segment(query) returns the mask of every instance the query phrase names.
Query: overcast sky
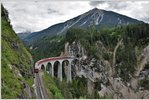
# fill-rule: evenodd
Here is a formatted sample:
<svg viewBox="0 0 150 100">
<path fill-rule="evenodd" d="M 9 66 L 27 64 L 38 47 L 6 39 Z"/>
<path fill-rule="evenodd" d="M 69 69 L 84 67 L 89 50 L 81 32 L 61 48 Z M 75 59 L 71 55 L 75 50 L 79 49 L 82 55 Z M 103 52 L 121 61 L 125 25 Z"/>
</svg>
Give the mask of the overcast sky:
<svg viewBox="0 0 150 100">
<path fill-rule="evenodd" d="M 29 1 L 16 2 L 18 1 L 9 2 L 5 0 L 4 2 L 3 0 L 4 7 L 7 9 L 9 13 L 9 17 L 11 21 L 11 23 L 13 27 L 16 32 L 17 33 L 29 31 L 32 32 L 39 31 L 57 23 L 63 22 L 67 20 L 77 16 L 90 10 L 96 7 L 100 9 L 102 9 L 114 11 L 128 16 L 133 18 L 141 20 L 147 22 L 149 21 L 149 1 L 120 1 L 116 2 L 106 1 L 58 1 L 52 1 L 40 2 L 31 0 Z"/>
</svg>

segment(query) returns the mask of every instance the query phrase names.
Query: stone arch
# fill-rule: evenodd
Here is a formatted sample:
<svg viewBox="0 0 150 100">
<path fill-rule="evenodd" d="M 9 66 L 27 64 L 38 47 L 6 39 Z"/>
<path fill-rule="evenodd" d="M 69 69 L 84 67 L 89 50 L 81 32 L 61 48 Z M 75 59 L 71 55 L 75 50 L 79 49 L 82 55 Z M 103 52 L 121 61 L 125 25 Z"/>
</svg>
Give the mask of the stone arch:
<svg viewBox="0 0 150 100">
<path fill-rule="evenodd" d="M 43 70 L 45 70 L 45 66 L 42 64 L 41 66 L 41 70 L 45 71 Z"/>
<path fill-rule="evenodd" d="M 46 71 L 51 74 L 52 68 L 52 64 L 49 62 L 48 62 L 46 67 Z"/>
<path fill-rule="evenodd" d="M 55 61 L 54 64 L 54 75 L 55 77 L 59 77 L 59 73 L 60 63 L 59 61 Z"/>
<path fill-rule="evenodd" d="M 69 61 L 68 60 L 64 60 L 62 63 L 62 75 L 63 79 L 67 80 L 65 79 L 67 79 L 67 74 L 68 70 L 67 70 L 69 63 Z"/>
</svg>

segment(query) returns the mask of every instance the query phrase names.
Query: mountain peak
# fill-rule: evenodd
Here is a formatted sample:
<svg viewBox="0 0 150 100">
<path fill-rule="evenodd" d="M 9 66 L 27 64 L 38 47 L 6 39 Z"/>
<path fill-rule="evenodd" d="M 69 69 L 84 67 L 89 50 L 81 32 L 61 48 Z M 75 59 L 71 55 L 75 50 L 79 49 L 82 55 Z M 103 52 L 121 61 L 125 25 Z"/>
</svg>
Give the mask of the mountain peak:
<svg viewBox="0 0 150 100">
<path fill-rule="evenodd" d="M 100 11 L 100 9 L 96 8 L 91 9 L 89 12 L 93 12 Z"/>
<path fill-rule="evenodd" d="M 141 23 L 142 22 L 137 20 L 123 15 L 110 11 L 103 10 L 103 9 L 94 8 L 89 11 L 84 13 L 83 14 L 68 20 L 62 23 L 57 24 L 47 28 L 48 29 L 45 29 L 39 32 L 35 32 L 30 35 L 24 39 L 28 40 L 26 41 L 34 41 L 34 39 L 37 39 L 45 36 L 65 34 L 65 33 L 68 29 L 72 27 L 76 27 L 87 28 L 94 25 L 95 27 L 100 29 L 102 27 L 109 27 L 109 28 L 122 25 L 125 25 L 137 23 Z"/>
<path fill-rule="evenodd" d="M 93 14 L 98 13 L 102 13 L 104 10 L 96 8 L 94 8 L 85 13 L 86 14 Z"/>
<path fill-rule="evenodd" d="M 101 10 L 99 9 L 95 7 L 96 8 L 91 9 L 94 10 Z"/>
</svg>

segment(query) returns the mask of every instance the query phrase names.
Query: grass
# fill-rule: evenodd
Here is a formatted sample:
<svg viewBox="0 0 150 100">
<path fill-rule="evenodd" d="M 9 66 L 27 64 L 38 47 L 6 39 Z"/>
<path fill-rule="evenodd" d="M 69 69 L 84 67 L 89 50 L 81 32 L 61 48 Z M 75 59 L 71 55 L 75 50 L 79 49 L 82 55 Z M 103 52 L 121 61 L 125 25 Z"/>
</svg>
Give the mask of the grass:
<svg viewBox="0 0 150 100">
<path fill-rule="evenodd" d="M 15 76 L 12 71 L 8 68 L 7 69 L 9 62 L 7 60 L 3 60 L 3 57 L 2 59 L 2 79 L 1 77 L 2 83 L 2 98 L 8 99 L 12 98 L 10 99 L 14 99 L 18 97 L 19 95 L 20 92 L 21 94 L 21 82 L 19 78 L 20 77 Z"/>
<path fill-rule="evenodd" d="M 2 25 L 2 60 L 1 58 L 2 64 L 2 79 L 1 77 L 2 84 L 1 91 L 3 100 L 4 99 L 11 99 L 20 98 L 20 97 L 23 92 L 23 85 L 24 81 L 30 85 L 28 86 L 32 86 L 33 82 L 33 78 L 31 77 L 32 75 L 31 71 L 32 63 L 32 57 L 31 55 L 24 46 L 24 45 L 12 28 L 12 27 L 8 21 L 6 17 L 8 15 L 3 14 L 4 9 L 5 10 L 2 6 L 2 15 L 3 15 L 1 19 Z M 21 74 L 21 76 L 18 75 Z"/>
<path fill-rule="evenodd" d="M 44 83 L 44 84 L 46 87 L 48 91 L 48 93 L 50 98 L 59 99 L 64 99 L 63 94 L 62 96 L 61 89 L 60 91 L 55 83 L 54 79 L 50 77 L 52 76 L 48 75 L 50 74 L 44 73 L 43 77 Z"/>
<path fill-rule="evenodd" d="M 31 88 L 34 83 L 33 79 L 31 78 L 30 78 L 26 80 L 28 85 L 29 85 Z"/>
</svg>

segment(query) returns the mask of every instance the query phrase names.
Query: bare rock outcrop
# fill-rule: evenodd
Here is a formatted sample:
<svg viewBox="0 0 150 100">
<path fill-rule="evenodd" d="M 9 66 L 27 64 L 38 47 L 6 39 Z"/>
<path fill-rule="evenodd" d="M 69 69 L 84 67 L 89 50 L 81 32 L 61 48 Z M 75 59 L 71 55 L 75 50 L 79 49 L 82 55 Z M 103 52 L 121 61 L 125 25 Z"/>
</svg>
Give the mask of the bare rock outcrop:
<svg viewBox="0 0 150 100">
<path fill-rule="evenodd" d="M 148 62 L 148 46 L 142 50 L 139 54 L 140 55 L 137 54 L 138 59 L 138 63 L 135 72 L 136 74 L 131 73 L 129 81 L 123 80 L 121 77 L 117 76 L 115 72 L 114 72 L 116 64 L 115 57 L 117 56 L 116 53 L 120 45 L 123 45 L 122 40 L 123 39 L 119 40 L 114 50 L 114 52 L 111 52 L 106 49 L 101 41 L 99 41 L 96 43 L 97 47 L 98 50 L 97 50 L 100 57 L 100 59 L 97 59 L 92 56 L 88 56 L 87 52 L 83 46 L 78 42 L 74 42 L 66 47 L 68 51 L 68 53 L 72 56 L 74 56 L 79 59 L 78 60 L 75 64 L 74 77 L 76 76 L 81 77 L 83 76 L 89 80 L 87 84 L 92 87 L 88 87 L 88 91 L 90 95 L 91 93 L 92 95 L 93 85 L 95 82 L 99 82 L 99 86 L 102 88 L 98 90 L 98 92 L 99 96 L 104 97 L 104 96 L 107 97 L 118 99 L 120 98 L 125 99 L 132 99 L 149 98 L 148 93 L 149 93 L 147 89 L 143 89 L 139 84 L 140 80 L 148 77 L 149 72 L 143 70 Z M 107 60 L 106 60 L 101 56 L 103 53 L 107 53 L 111 55 L 114 59 L 113 58 L 113 63 Z"/>
</svg>

